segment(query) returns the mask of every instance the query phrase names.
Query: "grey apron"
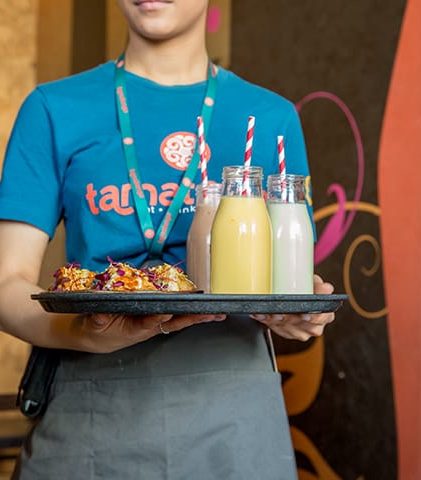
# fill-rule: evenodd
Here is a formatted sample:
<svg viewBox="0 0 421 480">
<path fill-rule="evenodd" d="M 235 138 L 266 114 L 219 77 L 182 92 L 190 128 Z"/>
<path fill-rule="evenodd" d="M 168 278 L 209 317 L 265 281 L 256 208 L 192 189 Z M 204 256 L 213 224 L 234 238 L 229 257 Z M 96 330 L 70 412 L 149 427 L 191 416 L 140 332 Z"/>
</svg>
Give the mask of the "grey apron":
<svg viewBox="0 0 421 480">
<path fill-rule="evenodd" d="M 224 322 L 199 325 L 168 336 L 161 335 L 139 345 L 109 355 L 96 355 L 64 351 L 51 394 L 51 400 L 45 415 L 36 427 L 22 452 L 20 464 L 14 478 L 25 480 L 218 480 L 297 480 L 296 468 L 281 390 L 279 374 L 274 371 L 262 328 L 246 316 L 235 316 Z"/>
</svg>

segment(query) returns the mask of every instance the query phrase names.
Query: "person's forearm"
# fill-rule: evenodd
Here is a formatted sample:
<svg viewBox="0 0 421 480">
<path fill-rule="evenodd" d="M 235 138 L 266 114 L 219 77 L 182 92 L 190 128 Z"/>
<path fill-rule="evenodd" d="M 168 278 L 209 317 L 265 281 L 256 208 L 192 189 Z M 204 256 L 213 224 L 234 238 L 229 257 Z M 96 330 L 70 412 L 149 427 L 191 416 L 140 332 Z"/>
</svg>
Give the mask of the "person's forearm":
<svg viewBox="0 0 421 480">
<path fill-rule="evenodd" d="M 42 289 L 21 277 L 17 276 L 0 282 L 0 330 L 34 345 L 43 347 L 82 350 L 86 350 L 85 339 L 80 326 L 80 322 L 75 315 L 52 314 L 44 311 L 38 302 L 31 300 L 30 295 L 38 292 Z"/>
</svg>

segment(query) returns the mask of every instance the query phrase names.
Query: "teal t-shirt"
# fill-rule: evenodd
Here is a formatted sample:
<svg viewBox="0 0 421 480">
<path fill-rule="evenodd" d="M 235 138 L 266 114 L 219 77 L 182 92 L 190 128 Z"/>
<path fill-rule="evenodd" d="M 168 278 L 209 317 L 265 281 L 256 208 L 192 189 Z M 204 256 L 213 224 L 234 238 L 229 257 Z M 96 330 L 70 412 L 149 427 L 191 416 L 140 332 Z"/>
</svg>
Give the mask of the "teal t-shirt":
<svg viewBox="0 0 421 480">
<path fill-rule="evenodd" d="M 19 221 L 33 225 L 52 237 L 58 223 L 64 218 L 66 228 L 66 247 L 68 260 L 98 271 L 107 264 L 107 257 L 139 266 L 146 260 L 148 255 L 134 207 L 118 124 L 114 88 L 115 63 L 109 62 L 90 71 L 37 87 L 25 101 L 19 113 L 8 145 L 0 188 L 0 219 Z M 126 72 L 128 96 L 141 178 L 156 229 L 176 191 L 193 152 L 196 137 L 196 118 L 200 113 L 206 89 L 206 82 L 183 86 L 163 86 L 133 74 Z M 264 168 L 265 175 L 276 173 L 278 164 L 276 137 L 284 134 L 288 173 L 309 176 L 305 145 L 299 119 L 293 104 L 279 95 L 247 82 L 231 72 L 220 68 L 218 76 L 218 89 L 212 122 L 207 139 L 208 170 L 210 180 L 220 181 L 223 166 L 243 164 L 248 115 L 256 116 L 253 164 Z M 185 243 L 195 208 L 195 193 L 193 185 L 163 250 L 163 260 L 172 264 L 185 261 Z M 201 182 L 199 169 L 196 182 Z"/>
</svg>

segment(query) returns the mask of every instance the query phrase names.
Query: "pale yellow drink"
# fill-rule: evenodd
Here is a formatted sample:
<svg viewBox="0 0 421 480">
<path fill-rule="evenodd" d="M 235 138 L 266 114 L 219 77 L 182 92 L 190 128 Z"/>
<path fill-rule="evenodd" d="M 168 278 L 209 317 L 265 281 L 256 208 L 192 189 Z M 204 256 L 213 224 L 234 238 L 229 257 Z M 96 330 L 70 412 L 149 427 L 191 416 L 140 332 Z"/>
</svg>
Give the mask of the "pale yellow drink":
<svg viewBox="0 0 421 480">
<path fill-rule="evenodd" d="M 213 225 L 211 235 L 211 293 L 242 294 L 270 294 L 272 279 L 272 232 L 270 220 L 264 200 L 261 195 L 261 189 L 253 190 L 253 179 L 251 176 L 251 193 L 257 196 L 243 196 L 238 192 L 242 189 L 226 190 L 222 198 Z"/>
</svg>

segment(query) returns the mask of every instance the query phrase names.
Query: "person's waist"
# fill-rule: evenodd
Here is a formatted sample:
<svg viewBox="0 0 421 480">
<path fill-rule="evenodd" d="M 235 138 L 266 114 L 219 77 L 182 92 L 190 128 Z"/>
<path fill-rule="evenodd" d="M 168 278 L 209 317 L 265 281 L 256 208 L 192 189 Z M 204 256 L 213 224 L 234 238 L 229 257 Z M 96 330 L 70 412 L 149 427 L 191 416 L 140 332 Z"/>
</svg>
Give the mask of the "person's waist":
<svg viewBox="0 0 421 480">
<path fill-rule="evenodd" d="M 273 368 L 262 327 L 247 316 L 233 316 L 225 321 L 198 325 L 170 335 L 160 335 L 147 341 L 111 354 L 94 354 L 75 352 L 62 352 L 60 365 L 57 375 L 58 381 L 71 381 L 120 378 L 160 377 L 167 376 L 192 374 L 216 371 L 267 371 Z"/>
</svg>

